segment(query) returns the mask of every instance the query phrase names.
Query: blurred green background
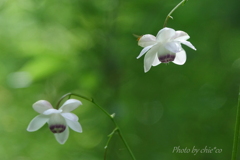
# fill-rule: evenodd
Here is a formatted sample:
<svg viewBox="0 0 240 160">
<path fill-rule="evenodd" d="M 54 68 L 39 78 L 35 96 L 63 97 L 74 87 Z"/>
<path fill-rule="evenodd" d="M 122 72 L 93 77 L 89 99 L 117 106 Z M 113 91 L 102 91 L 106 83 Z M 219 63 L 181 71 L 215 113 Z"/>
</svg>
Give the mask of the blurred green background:
<svg viewBox="0 0 240 160">
<path fill-rule="evenodd" d="M 192 37 L 188 40 L 196 47 L 197 52 L 183 45 L 187 53 L 187 61 L 182 67 L 172 63 L 151 68 L 148 73 L 144 73 L 143 66 L 143 58 L 136 59 L 141 50 L 132 34 L 156 34 L 162 27 L 167 14 L 181 0 L 35 0 L 0 0 L 0 134 L 0 160 L 41 160 L 45 159 L 58 160 L 102 160 L 107 139 L 107 135 L 114 129 L 112 123 L 97 107 L 82 99 L 83 105 L 72 112 L 78 115 L 83 129 L 83 133 L 77 133 L 71 130 L 69 140 L 63 145 L 59 145 L 46 125 L 36 132 L 31 133 L 26 131 L 28 124 L 38 113 L 32 109 L 32 104 L 41 99 L 47 100 L 55 105 L 60 97 L 69 92 L 73 92 L 94 98 L 97 103 L 111 113 L 116 113 L 116 119 L 135 155 L 137 160 L 208 160 L 230 159 L 231 154 L 240 76 L 240 34 L 239 9 L 240 1 L 236 0 L 229 1 L 217 0 L 191 0 L 176 10 L 173 15 L 174 20 L 169 20 L 168 27 L 187 32 Z M 107 155 L 109 160 L 126 160 L 131 159 L 126 149 L 117 135 L 115 135 Z M 199 149 L 214 148 L 222 149 L 222 153 L 200 153 L 196 155 L 189 153 L 172 153 L 174 148 L 178 146 L 182 149 L 195 147 Z"/>
</svg>

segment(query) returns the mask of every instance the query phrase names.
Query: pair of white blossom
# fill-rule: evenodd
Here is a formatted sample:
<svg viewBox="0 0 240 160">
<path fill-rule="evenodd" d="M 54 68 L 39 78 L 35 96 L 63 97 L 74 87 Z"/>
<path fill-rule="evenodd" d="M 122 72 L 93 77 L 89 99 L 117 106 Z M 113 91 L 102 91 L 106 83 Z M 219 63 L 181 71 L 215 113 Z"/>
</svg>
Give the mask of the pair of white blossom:
<svg viewBox="0 0 240 160">
<path fill-rule="evenodd" d="M 60 144 L 64 144 L 68 138 L 69 136 L 69 127 L 73 130 L 80 133 L 82 132 L 82 128 L 79 122 L 78 121 L 78 116 L 72 113 L 71 112 L 79 106 L 82 105 L 81 101 L 73 99 L 69 99 L 58 109 L 54 109 L 50 103 L 48 101 L 44 100 L 40 100 L 33 104 L 33 109 L 37 112 L 41 114 L 32 119 L 27 128 L 27 131 L 31 132 L 36 131 L 41 128 L 44 124 L 48 123 L 49 127 L 49 129 L 53 132 L 56 139 Z"/>
<path fill-rule="evenodd" d="M 151 66 L 156 66 L 160 64 L 161 63 L 167 63 L 172 62 L 179 65 L 183 65 L 186 61 L 186 53 L 184 49 L 182 48 L 181 44 L 187 45 L 189 47 L 195 50 L 197 49 L 188 41 L 187 41 L 190 37 L 186 32 L 182 31 L 176 31 L 173 29 L 165 27 L 159 31 L 156 37 L 150 34 L 147 34 L 140 37 L 138 41 L 138 45 L 142 47 L 144 47 L 137 58 L 137 59 L 144 55 L 145 53 L 144 62 L 144 71 L 147 72 L 150 70 Z"/>
<path fill-rule="evenodd" d="M 176 31 L 170 28 L 162 28 L 158 33 L 156 37 L 152 35 L 148 34 L 144 35 L 139 38 L 138 45 L 144 47 L 137 58 L 139 58 L 145 54 L 144 61 L 144 71 L 147 72 L 150 70 L 151 66 L 156 66 L 162 63 L 167 63 L 172 62 L 179 65 L 183 65 L 186 61 L 186 51 L 182 48 L 181 44 L 187 45 L 189 47 L 195 50 L 197 49 L 187 40 L 191 37 L 185 32 L 181 31 Z M 38 101 L 33 104 L 33 109 L 41 114 L 32 119 L 26 130 L 30 132 L 36 131 L 41 128 L 44 124 L 48 123 L 50 129 L 54 134 L 56 139 L 60 144 L 64 144 L 68 138 L 69 134 L 69 126 L 73 130 L 80 133 L 82 132 L 82 127 L 78 121 L 78 117 L 74 114 L 70 112 L 75 109 L 79 106 L 82 105 L 81 101 L 73 99 L 69 99 L 58 109 L 54 109 L 51 104 L 47 101 L 43 100 Z"/>
</svg>

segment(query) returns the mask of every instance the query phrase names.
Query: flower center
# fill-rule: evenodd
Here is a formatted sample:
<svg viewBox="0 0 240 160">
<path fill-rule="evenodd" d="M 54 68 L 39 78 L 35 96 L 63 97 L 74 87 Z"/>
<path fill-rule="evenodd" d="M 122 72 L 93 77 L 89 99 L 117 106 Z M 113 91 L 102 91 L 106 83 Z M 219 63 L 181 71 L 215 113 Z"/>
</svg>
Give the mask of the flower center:
<svg viewBox="0 0 240 160">
<path fill-rule="evenodd" d="M 163 63 L 167 63 L 173 61 L 175 59 L 175 55 L 167 54 L 168 55 L 164 55 L 157 58 L 159 58 L 159 62 L 160 61 Z"/>
<path fill-rule="evenodd" d="M 66 126 L 61 124 L 55 124 L 57 125 L 52 125 L 49 127 L 52 132 L 55 133 L 62 133 L 66 128 Z"/>
</svg>

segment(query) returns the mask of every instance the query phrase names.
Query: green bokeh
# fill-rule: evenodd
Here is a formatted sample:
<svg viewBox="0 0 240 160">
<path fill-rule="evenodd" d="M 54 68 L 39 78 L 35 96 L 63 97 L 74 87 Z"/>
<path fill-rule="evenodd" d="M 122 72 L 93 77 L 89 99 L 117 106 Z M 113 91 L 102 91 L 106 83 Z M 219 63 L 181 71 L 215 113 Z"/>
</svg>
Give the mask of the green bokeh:
<svg viewBox="0 0 240 160">
<path fill-rule="evenodd" d="M 148 73 L 144 73 L 143 66 L 143 58 L 136 59 L 142 48 L 138 46 L 133 34 L 141 35 L 146 34 L 156 35 L 163 25 L 166 16 L 175 5 L 181 1 L 174 0 L 48 0 L 0 0 L 0 134 L 0 159 L 7 160 L 41 160 L 45 159 L 58 160 L 102 160 L 107 137 L 114 127 L 109 119 L 97 108 L 89 102 L 81 100 L 84 104 L 73 112 L 79 116 L 79 120 L 83 128 L 83 133 L 77 133 L 71 130 L 69 140 L 63 145 L 58 144 L 46 125 L 36 132 L 28 133 L 26 129 L 31 119 L 38 114 L 32 109 L 32 104 L 41 99 L 45 99 L 55 105 L 60 97 L 69 92 L 73 92 L 94 98 L 96 102 L 108 111 L 116 114 L 116 119 L 123 131 L 124 135 L 138 160 L 215 160 L 230 159 L 231 154 L 240 76 L 240 34 L 239 9 L 240 1 L 236 0 L 229 1 L 215 0 L 190 0 L 174 12 L 168 23 L 168 27 L 187 32 L 192 37 L 188 40 L 196 47 L 197 52 L 183 45 L 187 53 L 187 61 L 182 67 L 172 63 L 151 68 Z M 131 159 L 126 149 L 116 134 L 109 147 L 108 160 L 126 160 Z M 172 153 L 174 148 L 179 146 L 181 149 L 194 147 L 200 149 L 207 147 L 222 149 L 222 153 L 200 153 L 196 155 L 189 153 Z"/>
</svg>

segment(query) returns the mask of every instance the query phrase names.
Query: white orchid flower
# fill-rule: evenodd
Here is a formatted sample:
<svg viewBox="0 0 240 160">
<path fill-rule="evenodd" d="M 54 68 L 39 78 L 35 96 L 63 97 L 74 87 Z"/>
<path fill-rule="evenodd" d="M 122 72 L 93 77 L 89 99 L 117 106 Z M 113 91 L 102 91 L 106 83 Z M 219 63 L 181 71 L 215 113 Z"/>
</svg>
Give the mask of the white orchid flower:
<svg viewBox="0 0 240 160">
<path fill-rule="evenodd" d="M 165 27 L 159 31 L 156 37 L 150 34 L 147 34 L 140 37 L 138 43 L 139 46 L 144 47 L 137 58 L 138 59 L 139 58 L 145 54 L 144 61 L 144 71 L 147 72 L 150 70 L 151 66 L 156 66 L 160 64 L 161 63 L 168 63 L 172 61 L 174 63 L 179 65 L 183 65 L 186 61 L 186 53 L 184 49 L 182 48 L 181 44 L 182 44 L 186 45 L 194 50 L 196 50 L 196 48 L 188 41 L 186 40 L 190 38 L 190 37 L 186 32 L 180 31 L 176 31 L 173 29 Z"/>
<path fill-rule="evenodd" d="M 32 119 L 27 128 L 27 131 L 31 132 L 36 131 L 42 127 L 45 123 L 48 123 L 50 129 L 54 134 L 56 139 L 60 144 L 64 144 L 68 138 L 69 134 L 69 127 L 73 130 L 80 133 L 82 132 L 82 128 L 79 122 L 78 123 L 78 118 L 75 114 L 71 113 L 70 112 L 75 109 L 80 105 L 82 105 L 82 103 L 78 100 L 73 99 L 69 99 L 58 109 L 54 109 L 52 106 L 48 101 L 44 100 L 40 100 L 33 104 L 33 109 L 37 112 L 41 114 Z"/>
</svg>

